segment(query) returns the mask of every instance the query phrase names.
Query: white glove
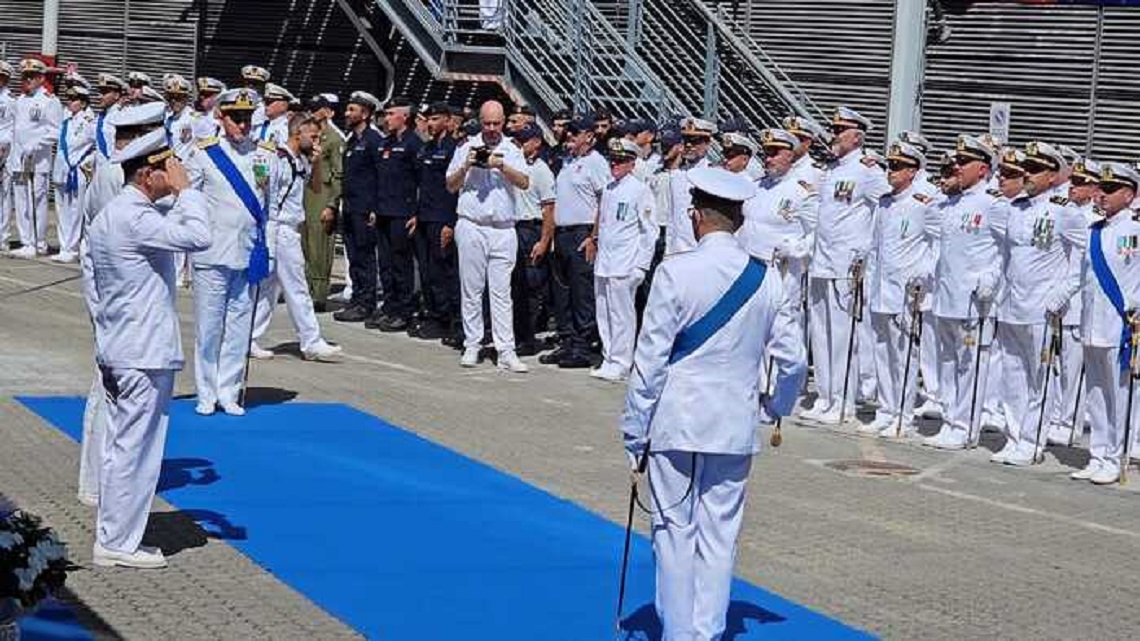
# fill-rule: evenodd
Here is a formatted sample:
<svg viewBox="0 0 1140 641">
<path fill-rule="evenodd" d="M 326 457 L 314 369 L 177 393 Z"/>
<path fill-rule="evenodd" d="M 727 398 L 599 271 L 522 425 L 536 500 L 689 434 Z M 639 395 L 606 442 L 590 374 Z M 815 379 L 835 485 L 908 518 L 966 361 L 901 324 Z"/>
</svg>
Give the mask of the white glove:
<svg viewBox="0 0 1140 641">
<path fill-rule="evenodd" d="M 905 290 L 908 301 L 915 295 L 916 291 L 920 298 L 925 292 L 926 277 L 921 275 L 914 275 L 907 280 Z"/>
<path fill-rule="evenodd" d="M 626 455 L 629 462 L 631 471 L 636 472 L 638 471 L 639 462 L 639 458 L 637 454 L 628 450 L 625 450 Z"/>
<path fill-rule="evenodd" d="M 994 298 L 997 283 L 995 282 L 996 278 L 991 272 L 987 272 L 980 275 L 974 293 L 976 300 L 981 304 L 988 304 L 992 302 Z"/>
<path fill-rule="evenodd" d="M 1070 299 L 1061 292 L 1055 292 L 1047 299 L 1046 306 L 1047 315 L 1054 317 L 1062 317 L 1067 313 L 1070 303 Z"/>
</svg>

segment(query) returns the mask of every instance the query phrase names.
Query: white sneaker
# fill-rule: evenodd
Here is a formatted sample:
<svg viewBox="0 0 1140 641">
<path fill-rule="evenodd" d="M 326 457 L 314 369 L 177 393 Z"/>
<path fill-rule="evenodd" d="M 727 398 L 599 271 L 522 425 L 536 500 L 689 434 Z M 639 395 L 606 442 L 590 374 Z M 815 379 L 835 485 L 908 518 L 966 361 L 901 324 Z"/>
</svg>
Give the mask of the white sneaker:
<svg viewBox="0 0 1140 641">
<path fill-rule="evenodd" d="M 1082 481 L 1089 480 L 1100 470 L 1100 464 L 1095 459 L 1090 461 L 1086 467 L 1070 474 L 1070 478 L 1074 480 L 1078 480 Z"/>
<path fill-rule="evenodd" d="M 61 251 L 50 259 L 54 262 L 61 263 L 72 263 L 77 260 L 77 256 L 75 253 L 68 251 Z"/>
<path fill-rule="evenodd" d="M 35 258 L 36 252 L 33 247 L 26 245 L 14 250 L 12 250 L 9 255 L 14 258 L 27 259 Z"/>
<path fill-rule="evenodd" d="M 479 349 L 475 347 L 467 347 L 464 351 L 460 361 L 460 367 L 472 368 L 477 366 L 479 361 Z"/>
<path fill-rule="evenodd" d="M 337 362 L 341 361 L 342 347 L 338 345 L 331 345 L 326 342 L 321 340 L 316 346 L 309 350 L 303 352 L 302 356 L 304 360 L 323 362 Z"/>
<path fill-rule="evenodd" d="M 89 507 L 97 507 L 99 498 L 98 495 L 77 494 L 77 498 L 78 502 L 83 505 Z"/>
<path fill-rule="evenodd" d="M 590 370 L 590 376 L 597 379 L 612 382 L 623 382 L 627 378 L 618 369 L 609 367 L 606 363 L 601 366 Z"/>
<path fill-rule="evenodd" d="M 878 414 L 872 422 L 868 424 L 860 424 L 855 431 L 859 434 L 870 436 L 877 436 L 884 428 L 893 423 L 891 416 L 884 414 Z"/>
<path fill-rule="evenodd" d="M 957 435 L 952 428 L 945 428 L 937 435 L 924 440 L 923 444 L 934 448 L 948 450 L 960 450 L 965 449 L 966 445 L 965 434 Z"/>
<path fill-rule="evenodd" d="M 246 412 L 242 406 L 235 402 L 223 402 L 220 404 L 224 413 L 233 416 L 244 416 Z"/>
<path fill-rule="evenodd" d="M 1004 463 L 1008 465 L 1022 467 L 1030 466 L 1040 461 L 1044 461 L 1044 449 L 1038 450 L 1038 448 L 1029 442 L 1023 442 L 1011 453 L 1005 457 Z"/>
<path fill-rule="evenodd" d="M 838 425 L 845 421 L 854 417 L 855 413 L 854 408 L 850 408 L 843 416 L 841 421 L 841 413 L 838 407 L 837 407 L 820 414 L 816 420 L 821 424 L 832 425 Z"/>
<path fill-rule="evenodd" d="M 253 359 L 262 360 L 271 360 L 275 357 L 275 353 L 260 347 L 256 342 L 252 342 L 250 350 L 250 355 Z"/>
<path fill-rule="evenodd" d="M 196 413 L 203 416 L 209 416 L 214 414 L 216 410 L 216 403 L 214 402 L 199 401 L 196 405 L 195 410 Z"/>
<path fill-rule="evenodd" d="M 155 547 L 141 546 L 133 554 L 104 549 L 97 541 L 93 547 L 93 564 L 102 567 L 112 567 L 117 566 L 144 569 L 158 569 L 167 567 L 167 562 L 161 550 Z"/>
<path fill-rule="evenodd" d="M 1088 479 L 1094 484 L 1101 485 L 1105 485 L 1117 483 L 1120 477 L 1120 473 L 1118 468 L 1114 466 L 1099 467 Z"/>
<path fill-rule="evenodd" d="M 512 372 L 513 373 L 526 373 L 530 370 L 526 364 L 522 362 L 514 351 L 504 352 L 499 356 L 497 365 L 498 369 Z"/>
<path fill-rule="evenodd" d="M 904 419 L 900 428 L 897 417 L 892 417 L 893 419 L 880 430 L 877 435 L 879 438 L 890 439 L 896 439 L 894 438 L 904 439 L 908 438 L 916 433 L 913 421 Z"/>
<path fill-rule="evenodd" d="M 990 456 L 990 462 L 1000 464 L 1004 464 L 1009 456 L 1013 455 L 1017 449 L 1017 444 L 1011 439 L 1007 439 L 1005 443 L 1001 449 Z"/>
</svg>

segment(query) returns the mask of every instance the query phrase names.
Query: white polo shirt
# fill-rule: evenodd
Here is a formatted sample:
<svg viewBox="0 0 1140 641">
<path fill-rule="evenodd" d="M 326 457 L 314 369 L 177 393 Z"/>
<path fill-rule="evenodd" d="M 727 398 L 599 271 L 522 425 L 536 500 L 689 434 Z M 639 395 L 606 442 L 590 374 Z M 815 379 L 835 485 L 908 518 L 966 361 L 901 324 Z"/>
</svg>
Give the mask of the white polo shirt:
<svg viewBox="0 0 1140 641">
<path fill-rule="evenodd" d="M 471 167 L 468 171 L 458 197 L 457 212 L 459 217 L 481 224 L 515 222 L 515 189 L 499 169 Z M 526 164 L 521 152 L 515 144 L 504 137 L 491 153 L 503 156 L 504 165 L 521 172 L 526 172 Z M 467 141 L 455 152 L 447 170 L 449 176 L 459 170 L 473 147 L 484 146 L 482 135 L 478 134 Z"/>
<path fill-rule="evenodd" d="M 570 156 L 566 158 L 563 167 L 556 180 L 556 199 L 554 213 L 556 227 L 590 224 L 594 223 L 602 192 L 612 180 L 612 174 L 607 161 L 596 150 L 592 150 L 582 157 Z"/>
<path fill-rule="evenodd" d="M 530 180 L 529 188 L 525 190 L 514 189 L 514 196 L 516 212 L 516 220 L 523 221 L 542 220 L 542 212 L 543 206 L 555 201 L 555 179 L 553 173 L 545 161 L 537 157 L 533 162 L 528 162 L 525 170 Z"/>
</svg>

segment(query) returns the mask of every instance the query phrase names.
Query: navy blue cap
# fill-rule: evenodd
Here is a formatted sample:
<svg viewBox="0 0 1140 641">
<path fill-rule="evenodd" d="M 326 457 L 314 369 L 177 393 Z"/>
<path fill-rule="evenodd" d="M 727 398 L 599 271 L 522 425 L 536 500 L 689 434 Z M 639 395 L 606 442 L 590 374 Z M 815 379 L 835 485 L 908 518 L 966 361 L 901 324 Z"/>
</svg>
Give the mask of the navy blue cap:
<svg viewBox="0 0 1140 641">
<path fill-rule="evenodd" d="M 682 136 L 679 130 L 671 128 L 666 128 L 659 131 L 658 136 L 663 150 L 667 150 L 682 142 Z"/>
<path fill-rule="evenodd" d="M 512 133 L 512 137 L 520 143 L 523 143 L 542 136 L 542 131 L 536 124 L 529 124 Z"/>
<path fill-rule="evenodd" d="M 595 120 L 591 117 L 582 116 L 572 119 L 566 126 L 567 131 L 571 133 L 579 133 L 585 131 L 593 131 L 595 127 Z"/>
</svg>

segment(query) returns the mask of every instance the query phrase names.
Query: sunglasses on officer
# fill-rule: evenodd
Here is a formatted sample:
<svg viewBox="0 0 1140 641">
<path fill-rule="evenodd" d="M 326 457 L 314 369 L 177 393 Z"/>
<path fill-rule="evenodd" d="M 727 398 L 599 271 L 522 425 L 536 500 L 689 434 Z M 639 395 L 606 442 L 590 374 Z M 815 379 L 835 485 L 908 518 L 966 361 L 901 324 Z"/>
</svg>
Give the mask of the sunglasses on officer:
<svg viewBox="0 0 1140 641">
<path fill-rule="evenodd" d="M 682 136 L 682 140 L 685 145 L 698 145 L 708 143 L 712 140 L 709 136 L 694 134 L 687 134 Z"/>
<path fill-rule="evenodd" d="M 1125 188 L 1133 188 L 1128 184 L 1112 182 L 1114 183 L 1107 183 L 1101 184 L 1100 188 L 1103 193 L 1107 195 L 1113 194 Z"/>
<path fill-rule="evenodd" d="M 917 169 L 917 167 L 911 163 L 899 160 L 888 160 L 887 165 L 888 171 L 895 172 L 910 169 Z"/>
<path fill-rule="evenodd" d="M 852 125 L 836 123 L 831 125 L 830 129 L 833 135 L 838 136 L 844 132 L 850 130 L 859 128 Z"/>
<path fill-rule="evenodd" d="M 1009 169 L 1003 168 L 999 170 L 999 177 L 1003 180 L 1020 179 L 1025 177 L 1025 172 L 1015 169 Z"/>
<path fill-rule="evenodd" d="M 252 122 L 252 112 L 244 111 L 228 111 L 223 112 L 225 117 L 229 119 L 236 124 L 247 124 Z"/>
<path fill-rule="evenodd" d="M 1027 174 L 1034 175 L 1054 170 L 1054 168 L 1047 164 L 1031 160 L 1027 160 L 1021 165 Z"/>
<path fill-rule="evenodd" d="M 960 155 L 955 157 L 954 162 L 958 167 L 965 167 L 972 163 L 977 162 L 984 162 L 977 158 Z"/>
</svg>

